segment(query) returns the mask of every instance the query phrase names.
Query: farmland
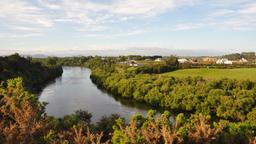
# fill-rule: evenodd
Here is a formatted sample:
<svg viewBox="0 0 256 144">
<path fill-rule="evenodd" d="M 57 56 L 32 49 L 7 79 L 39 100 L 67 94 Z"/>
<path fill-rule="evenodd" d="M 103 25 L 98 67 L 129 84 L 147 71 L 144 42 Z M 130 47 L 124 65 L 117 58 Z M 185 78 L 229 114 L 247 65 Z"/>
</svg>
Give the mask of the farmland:
<svg viewBox="0 0 256 144">
<path fill-rule="evenodd" d="M 249 80 L 256 81 L 256 68 L 246 68 L 228 69 L 212 69 L 203 68 L 199 69 L 182 69 L 171 72 L 165 73 L 161 75 L 166 75 L 170 76 L 179 77 L 181 78 L 190 76 L 193 77 L 200 76 L 206 79 L 220 79 L 225 78 L 241 80 Z"/>
</svg>

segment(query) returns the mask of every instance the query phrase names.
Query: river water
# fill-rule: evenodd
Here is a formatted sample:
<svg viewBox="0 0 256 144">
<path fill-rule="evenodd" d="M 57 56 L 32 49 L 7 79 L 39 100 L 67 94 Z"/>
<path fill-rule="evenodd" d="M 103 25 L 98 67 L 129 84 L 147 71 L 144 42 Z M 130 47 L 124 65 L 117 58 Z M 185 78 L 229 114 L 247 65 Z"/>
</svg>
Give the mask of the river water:
<svg viewBox="0 0 256 144">
<path fill-rule="evenodd" d="M 47 102 L 48 104 L 46 107 L 46 113 L 51 116 L 60 117 L 73 113 L 77 110 L 86 110 L 93 114 L 92 122 L 96 122 L 103 116 L 108 116 L 112 114 L 118 114 L 128 120 L 132 114 L 141 114 L 146 115 L 147 111 L 149 108 L 142 105 L 136 104 L 122 100 L 122 101 L 116 99 L 110 95 L 104 92 L 97 88 L 97 86 L 93 84 L 90 78 L 91 71 L 87 68 L 77 67 L 63 67 L 63 75 L 55 80 L 54 82 L 45 87 L 40 95 L 39 101 L 43 102 Z"/>
</svg>

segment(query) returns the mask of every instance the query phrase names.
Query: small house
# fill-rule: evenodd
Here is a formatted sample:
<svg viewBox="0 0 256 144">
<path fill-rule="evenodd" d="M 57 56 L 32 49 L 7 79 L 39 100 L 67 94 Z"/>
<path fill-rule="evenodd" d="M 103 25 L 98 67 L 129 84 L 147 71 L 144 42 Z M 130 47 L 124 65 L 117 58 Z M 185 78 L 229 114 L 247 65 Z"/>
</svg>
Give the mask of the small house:
<svg viewBox="0 0 256 144">
<path fill-rule="evenodd" d="M 179 59 L 178 60 L 179 63 L 184 63 L 189 62 L 187 59 L 183 58 Z"/>
<path fill-rule="evenodd" d="M 242 58 L 239 60 L 233 61 L 234 64 L 244 64 L 248 63 L 248 60 L 244 59 L 246 58 Z"/>
<path fill-rule="evenodd" d="M 138 61 L 132 60 L 130 60 L 126 63 L 130 66 L 133 66 L 136 67 L 140 65 L 136 62 Z"/>
<path fill-rule="evenodd" d="M 155 62 L 161 62 L 162 60 L 162 58 L 159 58 L 155 59 Z"/>
<path fill-rule="evenodd" d="M 244 58 L 241 59 L 238 61 L 242 63 L 247 63 L 249 61 Z"/>
<path fill-rule="evenodd" d="M 217 60 L 217 58 L 213 57 L 205 57 L 201 59 L 204 61 L 202 62 L 216 62 Z"/>
<path fill-rule="evenodd" d="M 216 62 L 216 64 L 221 64 L 232 65 L 233 63 L 233 62 L 225 58 L 223 59 L 218 59 Z"/>
</svg>

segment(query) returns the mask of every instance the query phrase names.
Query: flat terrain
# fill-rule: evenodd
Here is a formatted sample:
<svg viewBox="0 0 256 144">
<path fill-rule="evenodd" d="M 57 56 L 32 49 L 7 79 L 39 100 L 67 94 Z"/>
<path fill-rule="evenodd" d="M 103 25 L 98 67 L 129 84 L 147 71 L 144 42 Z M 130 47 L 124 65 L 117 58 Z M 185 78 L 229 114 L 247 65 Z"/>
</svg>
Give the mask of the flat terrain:
<svg viewBox="0 0 256 144">
<path fill-rule="evenodd" d="M 165 73 L 162 75 L 167 75 L 177 77 L 186 77 L 190 76 L 192 77 L 197 76 L 201 76 L 207 79 L 215 79 L 228 78 L 242 80 L 249 80 L 256 81 L 256 68 L 246 68 L 228 69 L 209 69 L 203 68 L 201 69 L 185 69 L 179 70 L 172 72 Z"/>
</svg>

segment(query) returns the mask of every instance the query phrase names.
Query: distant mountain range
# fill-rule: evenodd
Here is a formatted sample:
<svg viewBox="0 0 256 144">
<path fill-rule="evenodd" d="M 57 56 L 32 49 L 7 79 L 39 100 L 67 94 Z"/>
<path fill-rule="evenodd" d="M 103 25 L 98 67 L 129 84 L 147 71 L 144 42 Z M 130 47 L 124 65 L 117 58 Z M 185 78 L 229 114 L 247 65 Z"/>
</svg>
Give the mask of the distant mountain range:
<svg viewBox="0 0 256 144">
<path fill-rule="evenodd" d="M 102 56 L 110 56 L 129 55 L 141 55 L 148 56 L 159 55 L 166 56 L 170 55 L 185 56 L 213 56 L 225 54 L 224 52 L 213 51 L 209 50 L 179 50 L 175 49 L 175 50 L 164 48 L 128 48 L 124 49 L 120 49 L 122 50 L 117 49 L 99 50 L 77 50 L 61 51 L 57 51 L 53 53 L 52 53 L 48 55 L 63 56 L 75 56 L 80 55 L 87 56 L 91 55 L 93 56 L 97 55 Z"/>
<path fill-rule="evenodd" d="M 32 55 L 23 55 L 26 56 L 30 56 L 34 58 L 47 58 L 49 56 L 42 54 L 36 54 Z"/>
<path fill-rule="evenodd" d="M 93 56 L 97 55 L 102 56 L 110 56 L 129 55 L 145 55 L 149 56 L 156 55 L 169 56 L 167 55 L 187 56 L 216 56 L 225 54 L 230 53 L 235 53 L 235 51 L 233 52 L 228 52 L 212 50 L 181 50 L 177 49 L 159 48 L 153 48 L 155 47 L 147 48 L 139 48 L 133 47 L 135 48 L 116 49 L 96 50 L 69 50 L 57 51 L 41 54 L 43 53 L 35 53 L 30 54 L 19 52 L 22 55 L 26 56 L 30 56 L 38 58 L 44 58 L 50 56 L 57 56 L 61 57 L 68 56 L 88 56 L 92 55 Z"/>
</svg>

